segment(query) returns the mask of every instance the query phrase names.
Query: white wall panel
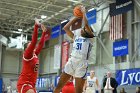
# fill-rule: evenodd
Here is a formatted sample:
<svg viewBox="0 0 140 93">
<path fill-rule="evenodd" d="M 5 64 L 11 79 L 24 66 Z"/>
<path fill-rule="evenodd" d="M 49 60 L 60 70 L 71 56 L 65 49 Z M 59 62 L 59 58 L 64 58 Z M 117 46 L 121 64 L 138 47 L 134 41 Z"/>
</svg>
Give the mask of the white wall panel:
<svg viewBox="0 0 140 93">
<path fill-rule="evenodd" d="M 19 58 L 20 52 L 18 51 L 5 51 L 4 49 L 3 53 L 2 58 L 3 56 L 2 61 L 2 73 L 16 73 L 14 74 L 18 73 L 19 68 L 19 64 L 20 58 L 19 60 L 20 56 Z"/>
<path fill-rule="evenodd" d="M 44 49 L 41 54 L 41 55 L 40 59 L 41 57 L 40 62 L 41 60 L 40 65 L 40 70 L 42 74 L 55 73 L 58 71 L 54 69 L 54 48 L 50 48 L 48 49 Z"/>
</svg>

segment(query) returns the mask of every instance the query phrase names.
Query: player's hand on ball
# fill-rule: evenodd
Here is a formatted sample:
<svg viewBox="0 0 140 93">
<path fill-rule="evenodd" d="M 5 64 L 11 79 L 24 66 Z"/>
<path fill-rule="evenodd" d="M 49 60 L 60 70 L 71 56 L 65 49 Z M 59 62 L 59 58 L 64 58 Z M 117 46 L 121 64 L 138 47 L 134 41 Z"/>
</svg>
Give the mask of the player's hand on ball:
<svg viewBox="0 0 140 93">
<path fill-rule="evenodd" d="M 82 13 L 85 13 L 86 11 L 85 7 L 82 5 L 80 7 Z"/>
</svg>

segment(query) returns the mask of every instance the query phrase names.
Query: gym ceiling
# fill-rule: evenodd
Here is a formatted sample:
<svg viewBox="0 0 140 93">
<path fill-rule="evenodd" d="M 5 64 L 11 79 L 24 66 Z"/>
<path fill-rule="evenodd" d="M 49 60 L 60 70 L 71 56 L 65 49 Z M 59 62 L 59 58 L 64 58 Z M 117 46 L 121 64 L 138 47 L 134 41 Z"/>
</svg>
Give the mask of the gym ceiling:
<svg viewBox="0 0 140 93">
<path fill-rule="evenodd" d="M 101 5 L 107 2 L 109 3 L 113 1 L 114 0 L 0 0 L 0 34 L 1 34 L 7 37 L 7 36 L 15 34 L 20 34 L 22 33 L 30 35 L 32 31 L 34 23 L 34 18 L 41 18 L 43 15 L 44 19 L 42 18 L 43 21 L 46 26 L 52 27 L 59 24 L 63 21 L 70 18 L 72 15 L 73 17 L 73 7 L 77 4 L 81 3 L 86 6 L 87 9 L 99 7 Z"/>
</svg>

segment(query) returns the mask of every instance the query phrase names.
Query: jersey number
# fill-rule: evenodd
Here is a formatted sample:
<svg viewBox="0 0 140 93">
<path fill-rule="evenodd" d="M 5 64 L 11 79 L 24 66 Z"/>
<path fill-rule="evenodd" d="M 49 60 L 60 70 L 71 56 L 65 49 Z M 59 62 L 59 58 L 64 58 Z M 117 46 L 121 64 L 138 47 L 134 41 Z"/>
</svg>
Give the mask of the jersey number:
<svg viewBox="0 0 140 93">
<path fill-rule="evenodd" d="M 76 43 L 77 47 L 76 48 L 77 50 L 81 50 L 82 46 L 82 43 Z"/>
<path fill-rule="evenodd" d="M 89 87 L 93 87 L 93 84 L 91 83 L 89 83 Z"/>
<path fill-rule="evenodd" d="M 35 66 L 34 71 L 37 72 L 39 68 L 39 64 L 35 64 Z"/>
</svg>

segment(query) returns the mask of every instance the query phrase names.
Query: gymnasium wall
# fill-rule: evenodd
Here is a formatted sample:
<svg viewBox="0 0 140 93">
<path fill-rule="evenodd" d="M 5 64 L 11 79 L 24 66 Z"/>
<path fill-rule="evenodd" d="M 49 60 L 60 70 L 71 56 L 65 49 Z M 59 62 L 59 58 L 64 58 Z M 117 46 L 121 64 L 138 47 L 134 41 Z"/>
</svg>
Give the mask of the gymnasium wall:
<svg viewBox="0 0 140 93">
<path fill-rule="evenodd" d="M 57 73 L 57 71 L 58 70 L 54 69 L 54 45 L 58 44 L 59 42 L 58 38 L 54 39 L 53 39 L 49 41 L 48 45 L 49 46 L 44 49 L 43 50 L 40 55 L 40 74 L 45 75 L 51 73 Z"/>
<path fill-rule="evenodd" d="M 5 46 L 4 48 L 3 46 L 2 61 L 2 75 L 7 77 L 18 76 L 21 70 L 22 64 L 22 51 L 14 50 L 6 50 Z M 58 39 L 52 39 L 54 40 L 50 40 L 49 45 L 50 46 L 46 45 L 45 47 L 41 52 L 39 56 L 40 62 L 40 73 L 42 74 L 57 73 L 57 72 L 58 71 L 53 69 L 54 57 L 54 45 L 58 43 Z"/>
<path fill-rule="evenodd" d="M 92 25 L 92 27 L 95 31 L 96 37 L 99 33 L 103 33 L 99 35 L 99 38 L 97 38 L 97 43 L 96 41 L 97 46 L 96 51 L 96 63 L 94 64 L 89 65 L 88 72 L 90 72 L 90 70 L 95 70 L 96 76 L 99 77 L 99 80 L 100 84 L 104 75 L 104 73 L 107 73 L 105 72 L 110 71 L 114 73 L 115 65 L 113 61 L 112 52 L 112 46 L 113 40 L 112 42 L 109 38 L 109 18 L 111 17 L 107 17 L 108 15 L 109 11 L 109 7 L 105 6 L 107 5 L 104 5 L 100 6 L 97 10 L 97 23 Z M 106 19 L 107 18 L 107 20 L 103 28 L 102 27 L 103 24 Z"/>
<path fill-rule="evenodd" d="M 21 56 L 22 52 L 20 51 L 10 50 L 6 50 L 6 48 L 4 45 L 2 48 L 2 58 L 1 62 L 2 61 L 1 63 L 2 67 L 1 65 L 2 69 L 1 67 L 2 70 L 1 70 L 3 82 L 3 91 L 7 91 L 7 90 L 10 86 L 12 90 L 16 91 L 16 84 L 17 80 L 21 67 Z"/>
<path fill-rule="evenodd" d="M 96 51 L 97 49 L 96 54 L 97 54 L 96 57 L 97 57 L 96 60 L 96 64 L 93 65 L 97 65 L 95 66 L 100 65 L 113 64 L 112 49 L 112 42 L 109 38 L 109 21 L 110 17 L 108 17 L 109 9 L 109 7 L 105 4 L 104 4 L 98 8 L 97 9 L 97 16 L 98 14 L 96 24 L 93 24 L 92 27 L 95 33 L 95 35 L 99 37 L 98 39 L 97 37 L 97 47 Z M 103 23 L 104 25 L 102 28 Z M 106 50 L 104 48 L 105 46 Z M 104 21 L 106 20 L 106 22 Z M 104 23 L 105 22 L 105 25 Z"/>
<path fill-rule="evenodd" d="M 40 69 L 41 67 L 40 71 L 41 69 L 40 74 L 46 74 L 53 73 L 57 73 L 57 72 L 54 68 L 53 70 L 54 66 L 54 54 L 53 50 L 54 52 L 54 47 L 50 47 L 52 48 L 44 49 L 44 50 L 41 54 L 41 58 Z"/>
<path fill-rule="evenodd" d="M 20 71 L 21 63 L 21 51 L 17 51 L 13 50 L 15 51 L 7 50 L 4 48 L 6 47 L 3 47 L 2 60 L 2 72 L 3 76 L 9 76 L 7 77 L 11 76 L 9 77 L 16 76 L 17 76 Z"/>
<path fill-rule="evenodd" d="M 103 44 L 104 44 L 105 49 L 106 47 L 106 52 L 105 50 L 99 41 L 98 39 L 97 42 L 97 56 L 96 61 L 97 59 L 96 64 L 96 65 L 100 65 L 113 64 L 112 50 L 112 41 L 108 40 L 110 39 L 106 39 L 104 38 L 108 38 L 109 33 L 108 32 L 104 32 L 102 35 L 101 39 Z"/>
</svg>

